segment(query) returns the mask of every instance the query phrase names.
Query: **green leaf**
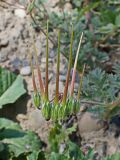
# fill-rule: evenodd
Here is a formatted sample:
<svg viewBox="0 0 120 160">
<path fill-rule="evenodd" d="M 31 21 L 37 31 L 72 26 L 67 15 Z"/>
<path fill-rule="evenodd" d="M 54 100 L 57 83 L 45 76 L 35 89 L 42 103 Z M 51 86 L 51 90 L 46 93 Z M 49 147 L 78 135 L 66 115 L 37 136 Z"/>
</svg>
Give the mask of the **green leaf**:
<svg viewBox="0 0 120 160">
<path fill-rule="evenodd" d="M 66 128 L 67 135 L 69 135 L 76 131 L 77 127 L 77 126 L 76 122 L 73 126 L 67 129 Z"/>
<path fill-rule="evenodd" d="M 27 156 L 27 160 L 38 160 L 39 155 L 40 151 L 35 151 L 33 152 L 29 155 Z"/>
<path fill-rule="evenodd" d="M 2 128 L 11 129 L 21 130 L 20 124 L 19 126 L 17 123 L 16 123 L 10 120 L 4 118 L 0 118 L 0 131 Z"/>
<path fill-rule="evenodd" d="M 84 156 L 78 145 L 77 145 L 74 143 L 70 141 L 69 140 L 68 146 L 69 144 L 69 154 L 71 158 L 71 159 L 80 160 L 78 159 L 82 160 L 86 160 L 84 158 Z"/>
<path fill-rule="evenodd" d="M 39 155 L 40 150 L 42 146 L 41 140 L 40 140 L 36 134 L 30 131 L 26 132 L 22 130 L 18 124 L 9 120 L 2 118 L 0 118 L 0 139 L 1 144 L 0 149 L 2 148 L 2 152 L 6 152 L 6 154 L 5 156 L 11 155 L 11 152 L 13 157 L 19 157 L 21 155 L 30 155 L 30 157 L 34 157 L 34 160 L 38 160 L 37 159 L 38 154 Z M 36 156 L 36 159 L 35 158 Z"/>
<path fill-rule="evenodd" d="M 24 88 L 23 79 L 20 75 L 18 76 L 17 76 L 9 71 L 5 69 L 0 68 L 0 108 L 4 107 L 2 106 L 10 103 L 13 103 L 22 95 L 27 91 Z"/>
<path fill-rule="evenodd" d="M 59 153 L 52 152 L 50 157 L 49 160 L 68 160 L 68 158 L 66 156 L 58 154 Z"/>
<path fill-rule="evenodd" d="M 10 71 L 0 67 L 0 97 L 7 89 L 8 88 L 9 88 L 16 78 L 16 75 L 11 72 Z"/>
<path fill-rule="evenodd" d="M 40 139 L 38 139 L 37 135 L 34 133 L 30 131 L 28 132 L 23 136 L 16 138 L 4 139 L 4 143 L 7 143 L 9 148 L 9 152 L 13 152 L 15 156 L 16 157 L 18 157 L 20 154 L 25 153 L 23 154 L 28 153 L 35 151 L 39 151 L 41 147 L 41 143 Z"/>
</svg>

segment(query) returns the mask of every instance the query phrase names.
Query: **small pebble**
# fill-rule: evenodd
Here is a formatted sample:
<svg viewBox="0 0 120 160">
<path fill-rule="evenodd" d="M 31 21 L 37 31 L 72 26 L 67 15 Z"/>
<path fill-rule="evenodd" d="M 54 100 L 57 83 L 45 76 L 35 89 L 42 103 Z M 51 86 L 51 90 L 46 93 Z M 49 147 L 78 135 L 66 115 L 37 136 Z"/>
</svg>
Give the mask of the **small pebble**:
<svg viewBox="0 0 120 160">
<path fill-rule="evenodd" d="M 22 68 L 21 67 L 20 74 L 24 76 L 29 76 L 31 74 L 31 70 L 30 66 L 26 66 Z"/>
<path fill-rule="evenodd" d="M 41 60 L 41 63 L 46 63 L 46 58 L 44 56 Z"/>
<path fill-rule="evenodd" d="M 60 75 L 59 79 L 61 79 L 59 80 L 65 82 L 66 80 L 66 76 L 64 75 Z"/>
<path fill-rule="evenodd" d="M 50 52 L 49 56 L 51 57 L 49 58 L 54 58 L 55 54 L 53 49 L 51 49 Z"/>
<path fill-rule="evenodd" d="M 0 55 L 0 63 L 5 62 L 7 60 L 7 56 L 5 56 L 1 54 Z"/>
<path fill-rule="evenodd" d="M 59 84 L 59 92 L 62 93 L 64 92 L 64 86 L 63 82 L 60 81 Z"/>
<path fill-rule="evenodd" d="M 24 9 L 16 9 L 15 11 L 15 15 L 21 18 L 27 17 L 26 16 L 26 14 Z"/>
<path fill-rule="evenodd" d="M 9 42 L 9 40 L 5 38 L 2 37 L 0 40 L 0 46 L 4 46 L 4 47 L 8 46 Z"/>
<path fill-rule="evenodd" d="M 25 59 L 23 59 L 22 64 L 24 67 L 27 66 L 29 66 L 29 61 Z"/>
<path fill-rule="evenodd" d="M 21 63 L 20 59 L 16 57 L 11 63 L 12 63 L 13 67 L 13 68 L 18 69 L 20 67 Z"/>
</svg>

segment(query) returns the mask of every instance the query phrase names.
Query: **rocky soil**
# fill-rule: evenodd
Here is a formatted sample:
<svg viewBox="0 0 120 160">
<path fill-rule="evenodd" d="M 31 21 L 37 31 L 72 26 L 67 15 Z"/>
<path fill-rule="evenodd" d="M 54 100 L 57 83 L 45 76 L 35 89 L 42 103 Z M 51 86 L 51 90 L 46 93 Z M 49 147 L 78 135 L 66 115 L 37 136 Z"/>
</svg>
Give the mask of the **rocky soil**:
<svg viewBox="0 0 120 160">
<path fill-rule="evenodd" d="M 47 137 L 49 130 L 52 125 L 52 123 L 48 121 L 47 123 L 41 114 L 41 111 L 37 109 L 33 106 L 31 95 L 32 95 L 33 90 L 31 82 L 31 72 L 29 64 L 29 51 L 33 52 L 32 37 L 32 33 L 30 29 L 30 19 L 22 7 L 16 3 L 15 7 L 13 6 L 9 6 L 0 2 L 0 61 L 0 66 L 8 68 L 14 72 L 23 76 L 26 83 L 26 86 L 28 93 L 26 96 L 22 97 L 13 105 L 8 106 L 4 109 L 0 111 L 0 116 L 4 116 L 19 122 L 24 130 L 29 129 L 33 130 L 39 135 L 41 139 L 47 143 Z M 115 130 L 111 131 L 111 130 L 104 132 L 103 125 L 99 123 L 99 119 L 97 119 L 92 115 L 90 113 L 86 113 L 80 112 L 78 116 L 78 134 L 81 136 L 82 140 L 81 142 L 83 150 L 87 149 L 89 147 L 93 147 L 98 152 L 100 156 L 104 156 L 110 154 L 120 151 L 120 140 L 119 136 L 115 139 Z M 55 88 L 56 59 L 56 54 L 53 49 L 53 46 L 50 42 L 49 46 L 50 50 L 49 57 L 49 88 L 50 98 L 52 98 L 54 94 Z M 36 33 L 36 39 L 35 43 L 38 49 L 38 53 L 39 61 L 42 73 L 43 79 L 45 79 L 45 48 L 46 44 L 45 37 L 42 33 Z M 61 55 L 60 85 L 60 92 L 63 92 L 64 84 L 66 79 L 67 65 L 67 60 Z M 53 6 L 57 3 L 58 0 L 53 0 L 50 6 L 46 4 L 47 9 L 53 10 Z M 71 4 L 68 2 L 64 9 L 69 10 L 71 9 Z M 76 82 L 76 88 L 79 86 Z M 54 10 L 60 9 L 56 7 Z"/>
</svg>

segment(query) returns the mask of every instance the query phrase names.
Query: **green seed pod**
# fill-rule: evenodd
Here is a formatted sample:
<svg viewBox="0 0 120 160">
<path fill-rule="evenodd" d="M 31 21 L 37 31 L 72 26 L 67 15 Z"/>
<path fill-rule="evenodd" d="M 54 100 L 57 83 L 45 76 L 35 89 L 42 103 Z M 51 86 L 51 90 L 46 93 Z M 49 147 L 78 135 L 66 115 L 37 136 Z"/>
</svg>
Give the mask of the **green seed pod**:
<svg viewBox="0 0 120 160">
<path fill-rule="evenodd" d="M 51 106 L 49 102 L 45 102 L 42 108 L 42 113 L 46 120 L 49 120 L 51 117 Z"/>
<path fill-rule="evenodd" d="M 79 101 L 77 101 L 73 99 L 70 98 L 67 102 L 67 111 L 68 115 L 70 115 L 75 114 L 79 111 L 80 107 Z"/>
<path fill-rule="evenodd" d="M 35 94 L 33 94 L 33 99 L 35 107 L 39 108 L 41 104 L 41 98 L 39 93 L 38 92 Z"/>
<path fill-rule="evenodd" d="M 74 105 L 73 112 L 75 115 L 78 111 L 79 113 L 80 108 L 80 104 L 79 101 L 74 101 Z"/>
<path fill-rule="evenodd" d="M 58 119 L 58 107 L 60 106 L 56 105 L 55 106 L 55 111 L 54 109 L 55 115 L 55 121 L 59 120 Z"/>
<path fill-rule="evenodd" d="M 60 118 L 62 121 L 66 116 L 66 105 L 64 106 L 61 105 L 60 112 L 59 110 Z"/>
<path fill-rule="evenodd" d="M 58 119 L 61 120 L 62 118 L 62 105 L 59 105 L 58 112 Z"/>
<path fill-rule="evenodd" d="M 71 115 L 73 112 L 73 99 L 69 98 L 71 99 L 68 99 L 67 104 L 67 109 L 68 115 Z"/>
<path fill-rule="evenodd" d="M 51 116 L 52 120 L 56 121 L 57 120 L 57 116 L 56 113 L 57 115 L 56 110 L 56 105 L 53 105 L 51 113 Z"/>
<path fill-rule="evenodd" d="M 76 103 L 74 99 L 72 99 L 71 104 L 71 114 L 74 114 L 76 110 Z"/>
<path fill-rule="evenodd" d="M 70 106 L 68 100 L 66 104 L 66 108 L 65 112 L 66 116 L 70 115 Z"/>
<path fill-rule="evenodd" d="M 68 115 L 67 105 L 66 104 L 63 108 L 63 112 L 62 110 L 63 115 L 63 119 L 67 117 Z"/>
<path fill-rule="evenodd" d="M 55 115 L 54 110 L 54 106 L 52 106 L 51 113 L 51 119 L 54 120 L 55 118 L 55 116 L 54 113 Z"/>
</svg>

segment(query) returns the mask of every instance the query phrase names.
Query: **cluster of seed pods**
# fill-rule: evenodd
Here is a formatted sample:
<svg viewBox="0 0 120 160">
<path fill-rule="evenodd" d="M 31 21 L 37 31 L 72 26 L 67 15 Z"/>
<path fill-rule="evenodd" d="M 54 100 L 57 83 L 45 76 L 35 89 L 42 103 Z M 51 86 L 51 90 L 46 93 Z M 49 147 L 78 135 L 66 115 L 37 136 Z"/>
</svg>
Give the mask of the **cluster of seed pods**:
<svg viewBox="0 0 120 160">
<path fill-rule="evenodd" d="M 43 116 L 48 120 L 51 119 L 55 121 L 62 120 L 71 115 L 75 114 L 79 111 L 80 105 L 80 98 L 82 86 L 83 77 L 85 68 L 85 64 L 83 67 L 83 70 L 81 76 L 79 85 L 77 99 L 76 99 L 73 97 L 74 93 L 74 85 L 75 81 L 76 71 L 78 56 L 80 50 L 83 34 L 84 33 L 81 34 L 80 39 L 77 50 L 74 64 L 72 78 L 71 83 L 70 94 L 68 97 L 68 86 L 70 77 L 70 73 L 72 66 L 72 57 L 73 39 L 74 35 L 73 28 L 71 34 L 70 46 L 69 61 L 67 73 L 65 86 L 64 89 L 63 94 L 60 94 L 59 91 L 59 80 L 60 60 L 60 31 L 58 31 L 58 48 L 56 74 L 56 85 L 55 98 L 54 96 L 53 100 L 49 100 L 48 87 L 48 77 L 49 79 L 48 67 L 49 47 L 48 28 L 48 21 L 47 23 L 46 42 L 46 71 L 45 86 L 42 79 L 42 77 L 40 67 L 38 61 L 37 53 L 37 49 L 34 42 L 33 43 L 35 54 L 36 65 L 38 76 L 39 83 L 40 87 L 39 86 L 40 90 L 37 88 L 34 72 L 32 61 L 32 58 L 30 58 L 32 74 L 32 80 L 34 91 L 33 98 L 34 104 L 36 107 L 41 109 L 42 111 Z"/>
</svg>

